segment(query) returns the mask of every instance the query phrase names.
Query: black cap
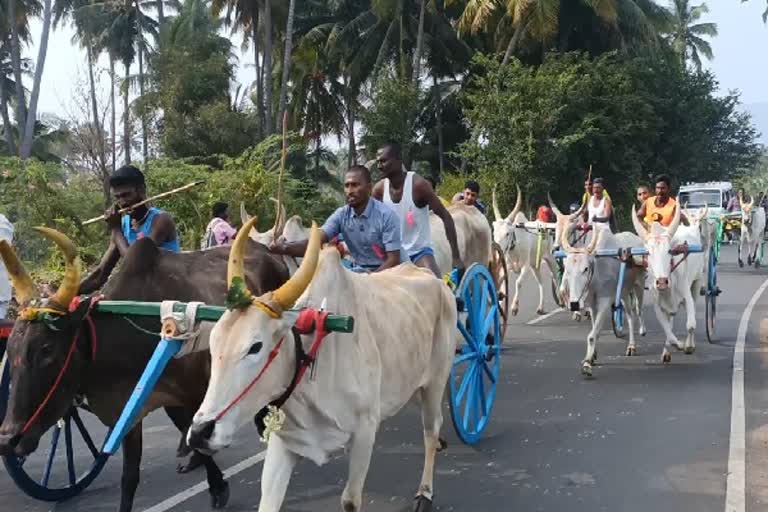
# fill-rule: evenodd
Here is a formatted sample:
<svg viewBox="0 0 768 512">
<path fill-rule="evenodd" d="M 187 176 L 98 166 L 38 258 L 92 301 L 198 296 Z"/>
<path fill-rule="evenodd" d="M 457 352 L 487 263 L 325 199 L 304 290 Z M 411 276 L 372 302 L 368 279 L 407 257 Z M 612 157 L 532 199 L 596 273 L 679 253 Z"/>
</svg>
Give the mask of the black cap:
<svg viewBox="0 0 768 512">
<path fill-rule="evenodd" d="M 111 187 L 129 184 L 140 186 L 145 186 L 145 178 L 143 173 L 136 167 L 129 165 L 125 165 L 114 172 L 110 177 L 109 182 Z"/>
</svg>

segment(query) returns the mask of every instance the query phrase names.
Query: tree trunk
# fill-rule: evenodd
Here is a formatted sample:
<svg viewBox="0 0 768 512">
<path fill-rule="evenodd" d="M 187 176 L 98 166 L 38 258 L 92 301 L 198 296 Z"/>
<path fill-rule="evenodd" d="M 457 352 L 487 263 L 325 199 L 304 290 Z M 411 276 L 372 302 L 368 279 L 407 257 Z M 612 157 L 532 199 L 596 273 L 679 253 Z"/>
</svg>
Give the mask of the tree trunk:
<svg viewBox="0 0 768 512">
<path fill-rule="evenodd" d="M 98 112 L 98 108 L 95 87 L 95 83 L 93 69 L 94 65 L 93 60 L 93 50 L 90 35 L 86 33 L 86 47 L 88 66 L 91 106 L 93 123 L 96 133 L 99 146 L 99 155 L 98 159 L 102 171 L 106 171 L 105 153 L 106 155 L 104 133 L 101 127 Z"/>
<path fill-rule="evenodd" d="M 45 0 L 44 5 L 43 22 L 37 61 L 35 67 L 35 72 L 30 100 L 29 109 L 27 113 L 26 124 L 20 150 L 20 158 L 25 159 L 31 155 L 34 137 L 34 130 L 36 118 L 36 113 L 47 50 L 48 41 L 51 23 L 51 16 L 52 0 Z"/>
<path fill-rule="evenodd" d="M 524 17 L 523 19 L 519 20 L 516 26 L 512 37 L 509 43 L 502 61 L 502 65 L 507 64 L 510 58 L 511 58 L 524 31 L 524 27 L 526 20 Z"/>
<path fill-rule="evenodd" d="M 23 139 L 26 119 L 24 90 L 23 87 L 21 67 L 21 62 L 20 43 L 18 31 L 18 27 L 16 23 L 10 23 L 11 32 L 10 47 L 11 59 L 15 84 L 16 100 L 16 122 L 18 133 L 18 139 L 20 143 Z M 9 20 L 16 20 L 16 0 L 8 0 L 8 15 Z"/>
<path fill-rule="evenodd" d="M 252 33 L 255 69 L 256 97 L 256 102 L 258 121 L 258 138 L 261 139 L 264 127 L 263 94 L 263 80 L 259 58 L 258 21 L 258 10 L 257 8 L 256 18 L 253 22 L 253 28 Z"/>
<path fill-rule="evenodd" d="M 264 80 L 265 112 L 265 135 L 268 136 L 273 133 L 272 98 L 272 39 L 271 0 L 264 0 L 264 57 L 263 66 Z"/>
<path fill-rule="evenodd" d="M 110 53 L 109 57 L 111 90 L 110 96 L 111 108 L 111 151 L 112 171 L 116 170 L 116 103 L 115 84 L 116 80 L 114 60 L 113 55 Z"/>
<path fill-rule="evenodd" d="M 441 116 L 441 101 L 438 80 L 436 75 L 433 75 L 434 88 L 435 92 L 436 112 L 436 127 L 438 142 L 439 172 L 442 178 L 444 171 L 444 147 L 443 130 Z"/>
<path fill-rule="evenodd" d="M 316 178 L 319 178 L 320 174 L 320 166 L 321 144 L 321 140 L 322 136 L 319 134 L 321 133 L 319 127 L 316 129 L 318 134 L 316 138 L 315 164 L 315 168 Z"/>
<path fill-rule="evenodd" d="M 144 165 L 146 166 L 148 162 L 148 145 L 146 116 L 144 114 L 143 109 L 139 108 L 140 119 L 142 131 L 142 153 Z M 140 97 L 144 99 L 144 93 L 145 89 L 144 84 L 144 65 L 143 60 L 144 50 L 140 43 L 138 52 L 139 70 L 139 79 Z"/>
<path fill-rule="evenodd" d="M 418 30 L 417 34 L 416 47 L 414 52 L 412 68 L 413 69 L 412 82 L 417 85 L 420 77 L 420 66 L 421 56 L 423 49 L 424 32 L 426 0 L 420 0 L 420 10 Z"/>
<path fill-rule="evenodd" d="M 123 135 L 124 155 L 124 160 L 126 165 L 131 163 L 131 135 L 130 122 L 129 99 L 129 88 L 128 86 L 130 66 L 129 62 L 124 62 L 125 72 L 125 81 L 123 95 L 123 127 L 124 131 Z"/>
<path fill-rule="evenodd" d="M 280 93 L 278 114 L 276 122 L 276 126 L 281 126 L 283 117 L 286 107 L 290 66 L 292 49 L 292 42 L 295 7 L 296 0 L 290 0 L 287 20 L 283 61 L 282 77 Z"/>
<path fill-rule="evenodd" d="M 0 115 L 2 117 L 5 140 L 8 150 L 9 155 L 16 155 L 16 148 L 14 143 L 13 130 L 13 126 L 11 123 L 8 111 L 8 99 L 7 92 L 4 86 L 4 82 L 0 79 Z"/>
<path fill-rule="evenodd" d="M 356 143 L 354 129 L 355 125 L 354 95 L 350 90 L 349 94 L 350 98 L 348 99 L 347 110 L 348 138 L 348 154 L 349 152 L 348 161 L 348 167 L 350 167 L 357 164 Z"/>
<path fill-rule="evenodd" d="M 164 0 L 157 0 L 156 5 L 158 17 L 158 24 L 161 28 L 164 23 L 165 18 L 164 13 Z"/>
</svg>

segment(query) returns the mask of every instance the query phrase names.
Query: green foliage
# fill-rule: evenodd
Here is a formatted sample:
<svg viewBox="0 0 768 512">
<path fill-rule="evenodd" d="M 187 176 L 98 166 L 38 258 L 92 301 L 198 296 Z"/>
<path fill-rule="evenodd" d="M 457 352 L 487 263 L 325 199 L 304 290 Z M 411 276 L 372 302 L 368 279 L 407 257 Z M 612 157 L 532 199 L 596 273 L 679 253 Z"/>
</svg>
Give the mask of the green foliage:
<svg viewBox="0 0 768 512">
<path fill-rule="evenodd" d="M 158 51 L 152 60 L 154 89 L 142 99 L 140 107 L 143 111 L 162 110 L 163 117 L 159 127 L 161 151 L 169 158 L 216 154 L 237 155 L 254 142 L 257 129 L 257 122 L 253 115 L 234 110 L 230 104 L 229 87 L 234 74 L 231 58 L 231 44 L 229 40 L 216 34 L 216 26 L 202 2 L 195 0 L 188 0 L 178 17 L 173 20 L 167 30 L 163 32 Z"/>
<path fill-rule="evenodd" d="M 732 95 L 716 96 L 717 84 L 710 74 L 687 72 L 673 61 L 658 59 L 654 62 L 622 59 L 611 53 L 594 59 L 578 54 L 550 55 L 540 67 L 527 67 L 514 60 L 505 66 L 487 57 L 477 57 L 478 72 L 465 92 L 465 114 L 475 136 L 463 145 L 462 152 L 471 165 L 471 173 L 480 177 L 481 183 L 497 184 L 502 209 L 509 209 L 514 201 L 514 184 L 520 184 L 528 206 L 545 203 L 548 190 L 561 205 L 579 200 L 587 167 L 593 165 L 593 177 L 603 176 L 620 214 L 625 214 L 620 207 L 631 203 L 634 187 L 656 173 L 665 172 L 677 180 L 708 180 L 734 177 L 752 166 L 758 152 L 748 115 L 737 112 L 738 98 Z"/>
<path fill-rule="evenodd" d="M 375 89 L 371 106 L 360 113 L 364 128 L 362 139 L 368 157 L 373 158 L 377 149 L 385 142 L 392 141 L 400 143 L 404 153 L 404 160 L 408 161 L 412 144 L 416 137 L 416 132 L 419 107 L 423 100 L 423 92 L 410 82 L 391 78 L 380 80 Z"/>
</svg>

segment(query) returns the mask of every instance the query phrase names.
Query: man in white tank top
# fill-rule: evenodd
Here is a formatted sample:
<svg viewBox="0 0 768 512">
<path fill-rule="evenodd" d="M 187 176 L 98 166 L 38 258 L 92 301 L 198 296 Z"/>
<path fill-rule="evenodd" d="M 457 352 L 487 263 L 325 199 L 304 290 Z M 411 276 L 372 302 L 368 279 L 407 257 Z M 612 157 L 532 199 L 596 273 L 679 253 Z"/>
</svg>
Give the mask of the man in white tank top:
<svg viewBox="0 0 768 512">
<path fill-rule="evenodd" d="M 388 143 L 377 151 L 377 165 L 384 178 L 373 187 L 373 197 L 380 200 L 395 211 L 400 219 L 402 248 L 411 262 L 420 267 L 431 269 L 438 278 L 442 277 L 435 260 L 431 240 L 429 217 L 430 208 L 444 222 L 446 234 L 452 253 L 452 266 L 461 270 L 465 269 L 459 253 L 455 227 L 452 217 L 434 191 L 433 187 L 427 180 L 413 172 L 408 172 L 403 165 L 401 147 L 396 143 Z"/>
</svg>

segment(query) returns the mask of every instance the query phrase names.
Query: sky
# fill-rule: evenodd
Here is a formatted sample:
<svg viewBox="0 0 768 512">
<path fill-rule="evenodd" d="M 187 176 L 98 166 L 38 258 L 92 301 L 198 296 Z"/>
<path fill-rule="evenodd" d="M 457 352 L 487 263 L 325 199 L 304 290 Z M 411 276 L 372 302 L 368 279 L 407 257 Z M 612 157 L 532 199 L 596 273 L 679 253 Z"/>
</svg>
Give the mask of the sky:
<svg viewBox="0 0 768 512">
<path fill-rule="evenodd" d="M 708 0 L 709 11 L 704 20 L 717 23 L 720 35 L 712 41 L 714 60 L 705 65 L 716 74 L 723 91 L 739 90 L 744 107 L 755 115 L 757 123 L 764 133 L 762 141 L 768 145 L 768 66 L 765 66 L 764 56 L 756 59 L 755 55 L 763 55 L 768 47 L 768 26 L 763 24 L 761 16 L 766 7 L 766 0 L 750 0 L 744 4 L 739 0 Z M 76 105 L 77 91 L 87 86 L 87 69 L 85 63 L 85 53 L 72 41 L 73 29 L 69 26 L 61 26 L 51 32 L 38 108 L 39 114 L 51 113 L 66 119 L 82 117 Z M 239 58 L 237 80 L 244 85 L 250 84 L 254 78 L 252 52 L 240 53 L 241 36 L 235 35 L 233 39 Z M 106 102 L 108 98 L 108 60 L 102 56 L 99 63 L 102 69 L 100 101 Z M 36 61 L 38 49 L 36 45 L 25 49 L 25 56 Z M 39 40 L 41 24 L 36 20 L 31 27 L 35 40 Z"/>
</svg>

